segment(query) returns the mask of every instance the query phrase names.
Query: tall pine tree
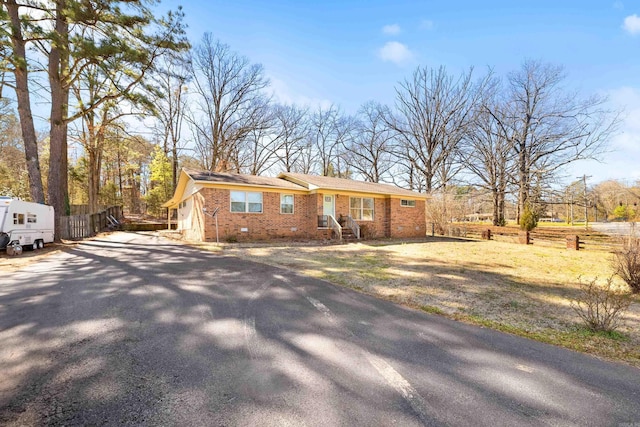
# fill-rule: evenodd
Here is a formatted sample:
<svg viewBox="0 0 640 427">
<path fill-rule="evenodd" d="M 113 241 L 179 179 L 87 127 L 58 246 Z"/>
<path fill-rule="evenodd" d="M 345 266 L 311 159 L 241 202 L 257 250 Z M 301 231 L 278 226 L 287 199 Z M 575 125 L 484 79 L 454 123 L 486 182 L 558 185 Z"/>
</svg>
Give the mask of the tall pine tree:
<svg viewBox="0 0 640 427">
<path fill-rule="evenodd" d="M 137 92 L 144 79 L 161 57 L 169 52 L 188 48 L 184 33 L 181 11 L 159 18 L 154 17 L 151 7 L 159 2 L 151 0 L 116 1 L 98 0 L 89 1 L 81 0 L 26 1 L 18 3 L 14 0 L 0 0 L 2 7 L 0 18 L 3 29 L 0 33 L 0 45 L 14 66 L 12 70 L 16 76 L 16 81 L 18 94 L 24 93 L 28 81 L 26 77 L 18 81 L 18 76 L 26 72 L 30 64 L 44 57 L 46 61 L 50 101 L 50 154 L 48 184 L 48 203 L 54 207 L 56 214 L 56 239 L 59 240 L 59 217 L 68 212 L 68 193 L 67 130 L 69 123 L 87 114 L 108 102 L 116 101 Z M 95 65 L 112 83 L 108 90 L 70 108 L 69 96 L 73 86 L 83 78 L 83 71 L 90 65 Z M 18 106 L 20 111 L 31 112 L 30 99 L 18 95 Z M 25 45 L 32 44 L 41 51 L 29 59 L 26 55 Z"/>
</svg>

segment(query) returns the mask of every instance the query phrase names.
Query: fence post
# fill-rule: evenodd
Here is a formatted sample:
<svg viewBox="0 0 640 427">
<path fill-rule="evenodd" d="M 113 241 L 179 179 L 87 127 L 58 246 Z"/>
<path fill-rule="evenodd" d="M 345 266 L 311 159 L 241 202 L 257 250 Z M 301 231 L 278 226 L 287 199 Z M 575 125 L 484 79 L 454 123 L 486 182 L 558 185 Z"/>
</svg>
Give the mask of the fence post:
<svg viewBox="0 0 640 427">
<path fill-rule="evenodd" d="M 567 236 L 566 239 L 566 245 L 567 249 L 569 249 L 578 251 L 580 248 L 580 240 L 578 235 L 574 235 L 576 236 Z"/>
</svg>

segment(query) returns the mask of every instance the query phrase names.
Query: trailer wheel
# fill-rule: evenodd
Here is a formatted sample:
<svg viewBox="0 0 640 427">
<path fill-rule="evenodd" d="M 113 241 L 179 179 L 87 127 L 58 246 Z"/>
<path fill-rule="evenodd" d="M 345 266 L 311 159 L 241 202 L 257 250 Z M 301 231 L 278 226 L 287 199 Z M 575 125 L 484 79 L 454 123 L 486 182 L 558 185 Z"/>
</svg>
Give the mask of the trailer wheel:
<svg viewBox="0 0 640 427">
<path fill-rule="evenodd" d="M 39 240 L 38 239 L 37 244 L 38 249 L 43 249 L 44 247 L 44 242 L 43 240 Z"/>
<path fill-rule="evenodd" d="M 8 256 L 12 256 L 15 255 L 14 248 L 13 246 L 9 245 L 7 245 L 6 250 L 6 252 Z"/>
<path fill-rule="evenodd" d="M 23 251 L 23 247 L 21 245 L 17 244 L 16 243 L 13 247 L 14 253 L 15 256 L 21 255 Z"/>
</svg>

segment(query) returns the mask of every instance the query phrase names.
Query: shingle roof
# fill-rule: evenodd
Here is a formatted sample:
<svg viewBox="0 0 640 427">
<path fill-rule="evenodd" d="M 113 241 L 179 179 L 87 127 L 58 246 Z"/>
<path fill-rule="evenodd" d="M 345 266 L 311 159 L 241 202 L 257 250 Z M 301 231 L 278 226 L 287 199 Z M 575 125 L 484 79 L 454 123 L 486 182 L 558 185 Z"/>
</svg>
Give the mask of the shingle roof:
<svg viewBox="0 0 640 427">
<path fill-rule="evenodd" d="M 345 191 L 361 193 L 379 194 L 400 196 L 426 198 L 426 195 L 387 184 L 375 183 L 347 179 L 287 172 L 280 173 L 277 177 L 271 177 L 237 174 L 183 169 L 194 181 L 262 187 L 301 190 L 315 190 L 319 189 L 337 191 Z"/>
<path fill-rule="evenodd" d="M 279 174 L 279 178 L 291 180 L 301 183 L 310 189 L 321 189 L 358 192 L 401 196 L 426 198 L 426 195 L 387 184 L 366 182 L 340 178 L 285 172 Z"/>
<path fill-rule="evenodd" d="M 252 186 L 256 186 L 289 189 L 304 190 L 305 187 L 295 183 L 285 180 L 279 178 L 249 175 L 215 172 L 205 171 L 189 170 L 185 169 L 184 171 L 195 181 L 202 181 L 216 183 L 232 184 Z"/>
</svg>

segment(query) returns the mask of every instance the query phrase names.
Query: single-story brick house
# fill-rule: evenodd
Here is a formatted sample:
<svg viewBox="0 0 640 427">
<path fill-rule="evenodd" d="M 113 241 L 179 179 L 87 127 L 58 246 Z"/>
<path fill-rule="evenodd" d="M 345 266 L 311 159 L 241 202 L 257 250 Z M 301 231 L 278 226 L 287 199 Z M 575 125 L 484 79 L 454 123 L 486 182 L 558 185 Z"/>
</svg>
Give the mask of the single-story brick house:
<svg viewBox="0 0 640 427">
<path fill-rule="evenodd" d="M 426 233 L 425 209 L 426 195 L 389 185 L 328 177 L 285 172 L 275 177 L 271 177 L 188 170 L 182 169 L 174 196 L 162 206 L 169 208 L 169 219 L 177 209 L 177 228 L 188 240 L 205 241 L 244 241 L 289 238 L 319 239 L 424 237 Z"/>
</svg>

